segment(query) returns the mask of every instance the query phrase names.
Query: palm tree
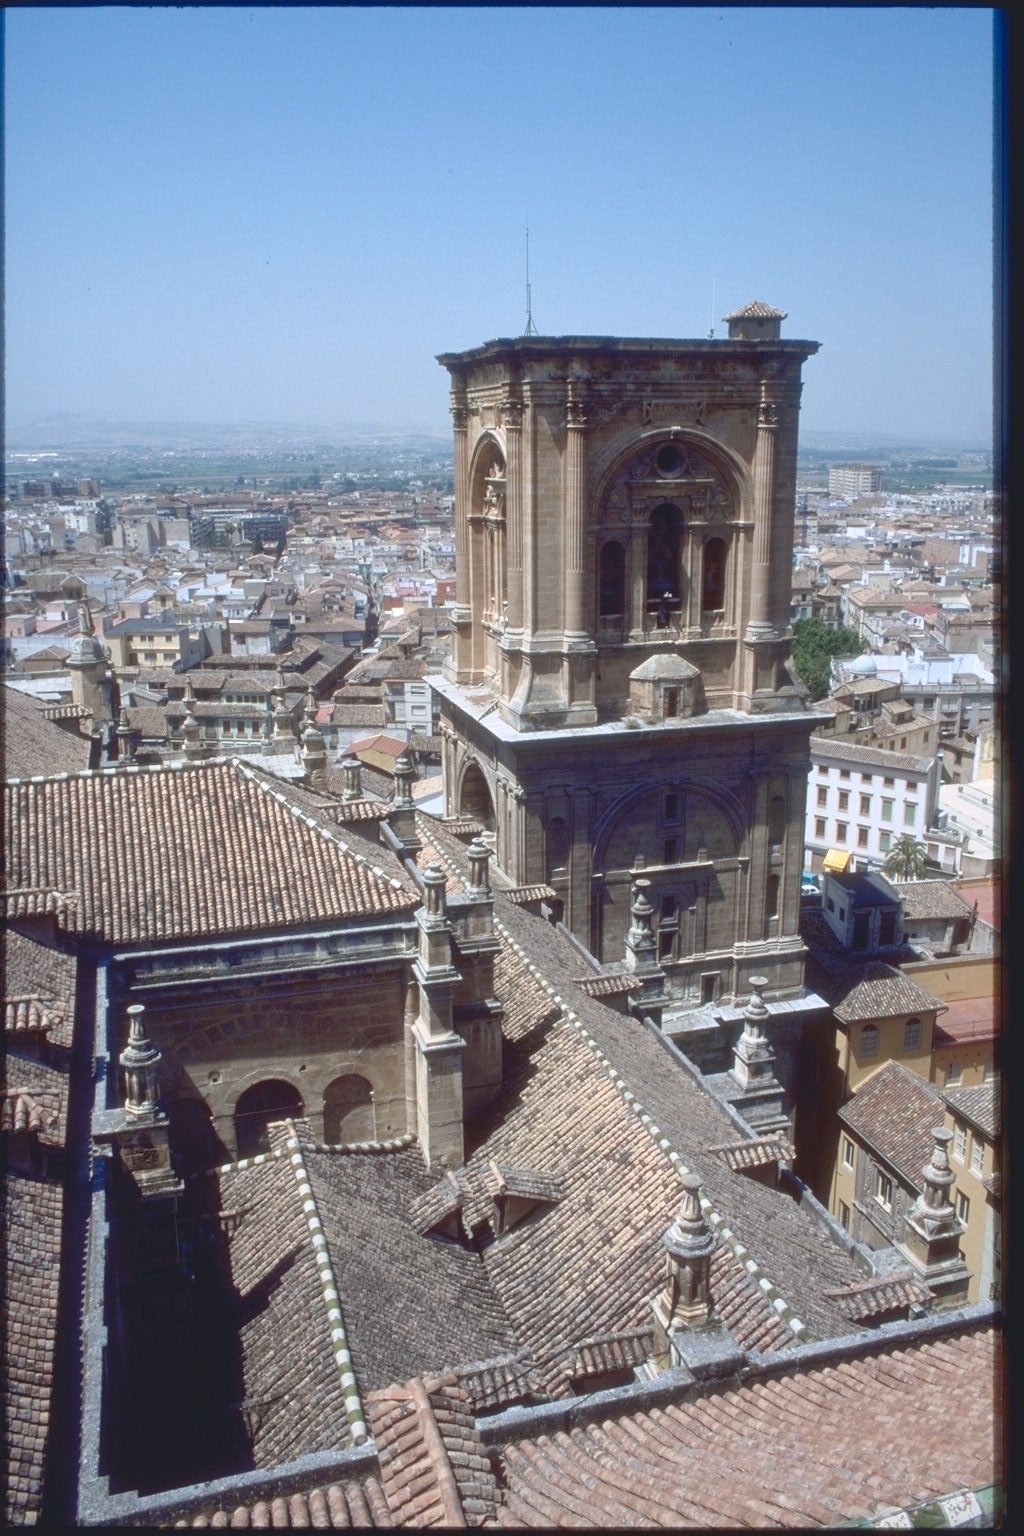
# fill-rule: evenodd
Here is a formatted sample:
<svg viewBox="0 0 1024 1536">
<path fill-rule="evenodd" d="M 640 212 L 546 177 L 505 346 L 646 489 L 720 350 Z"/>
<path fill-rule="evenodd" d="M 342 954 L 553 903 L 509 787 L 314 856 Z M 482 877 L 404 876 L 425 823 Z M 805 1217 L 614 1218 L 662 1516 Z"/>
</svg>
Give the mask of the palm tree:
<svg viewBox="0 0 1024 1536">
<path fill-rule="evenodd" d="M 912 833 L 903 833 L 896 838 L 882 866 L 885 874 L 899 880 L 919 880 L 925 878 L 927 871 L 927 861 L 925 845 L 917 840 Z"/>
</svg>

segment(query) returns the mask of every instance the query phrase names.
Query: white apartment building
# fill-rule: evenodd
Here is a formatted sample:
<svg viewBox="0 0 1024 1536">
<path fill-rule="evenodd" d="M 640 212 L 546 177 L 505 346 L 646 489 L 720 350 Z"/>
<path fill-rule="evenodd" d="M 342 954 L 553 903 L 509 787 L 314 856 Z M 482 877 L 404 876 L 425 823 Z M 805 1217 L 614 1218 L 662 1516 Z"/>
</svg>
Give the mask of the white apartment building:
<svg viewBox="0 0 1024 1536">
<path fill-rule="evenodd" d="M 935 818 L 938 800 L 939 758 L 912 755 L 856 745 L 844 739 L 813 735 L 810 740 L 811 764 L 807 796 L 805 838 L 805 868 L 820 870 L 825 854 L 833 847 L 850 852 L 855 869 L 877 868 L 883 863 L 897 837 L 909 832 L 924 843 L 925 835 Z"/>
<path fill-rule="evenodd" d="M 858 497 L 877 493 L 881 490 L 882 474 L 880 466 L 867 464 L 853 464 L 829 467 L 829 497 Z"/>
</svg>

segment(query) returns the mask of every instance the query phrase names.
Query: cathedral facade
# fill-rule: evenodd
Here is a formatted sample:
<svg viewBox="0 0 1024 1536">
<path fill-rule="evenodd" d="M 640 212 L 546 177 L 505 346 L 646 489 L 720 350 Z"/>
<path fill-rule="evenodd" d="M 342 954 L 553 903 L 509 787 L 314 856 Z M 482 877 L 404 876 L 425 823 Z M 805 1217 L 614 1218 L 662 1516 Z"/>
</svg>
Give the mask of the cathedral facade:
<svg viewBox="0 0 1024 1536">
<path fill-rule="evenodd" d="M 718 341 L 525 336 L 439 357 L 450 374 L 455 446 L 457 596 L 451 661 L 436 687 L 441 697 L 446 816 L 477 819 L 493 836 L 496 866 L 518 886 L 545 885 L 555 891 L 570 931 L 603 964 L 623 959 L 635 880 L 643 877 L 670 994 L 684 1008 L 748 995 L 751 975 L 767 976 L 769 994 L 794 996 L 802 984 L 802 949 L 797 930 L 811 713 L 787 666 L 798 422 L 802 365 L 819 344 L 780 338 L 781 313 L 757 302 L 728 317 L 728 339 Z"/>
</svg>

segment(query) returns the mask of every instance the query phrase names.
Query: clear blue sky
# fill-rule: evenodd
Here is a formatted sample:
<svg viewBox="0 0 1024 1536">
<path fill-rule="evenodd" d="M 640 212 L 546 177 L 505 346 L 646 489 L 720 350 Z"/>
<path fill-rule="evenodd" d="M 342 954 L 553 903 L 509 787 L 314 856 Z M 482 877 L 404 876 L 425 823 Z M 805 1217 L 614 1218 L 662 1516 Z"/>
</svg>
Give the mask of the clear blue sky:
<svg viewBox="0 0 1024 1536">
<path fill-rule="evenodd" d="M 101 418 L 324 424 L 376 423 L 448 433 L 447 378 L 434 355 L 524 330 L 527 223 L 535 326 L 544 334 L 706 336 L 712 320 L 756 297 L 789 312 L 782 334 L 823 343 L 805 369 L 804 428 L 988 442 L 992 423 L 993 12 L 985 9 L 157 8 L 9 8 L 5 14 L 7 407 L 11 426 L 60 410 Z"/>
</svg>

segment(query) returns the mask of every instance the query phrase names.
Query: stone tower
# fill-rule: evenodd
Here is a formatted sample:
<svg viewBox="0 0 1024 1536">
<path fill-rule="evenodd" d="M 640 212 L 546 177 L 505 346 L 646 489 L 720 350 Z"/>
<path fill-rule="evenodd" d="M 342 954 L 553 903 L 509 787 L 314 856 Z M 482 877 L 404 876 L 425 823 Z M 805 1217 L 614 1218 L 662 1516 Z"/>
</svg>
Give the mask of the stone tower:
<svg viewBox="0 0 1024 1536">
<path fill-rule="evenodd" d="M 436 687 L 441 697 L 446 814 L 478 819 L 494 836 L 496 866 L 517 884 L 547 882 L 561 895 L 568 928 L 604 963 L 622 961 L 630 922 L 630 882 L 642 871 L 670 993 L 681 1006 L 747 996 L 750 976 L 762 973 L 773 996 L 793 994 L 802 984 L 802 948 L 797 931 L 810 713 L 787 668 L 798 419 L 802 365 L 819 344 L 780 338 L 781 312 L 756 303 L 728 317 L 729 337 L 722 341 L 523 336 L 440 357 L 451 376 L 455 447 L 457 589 L 452 657 Z"/>
</svg>

